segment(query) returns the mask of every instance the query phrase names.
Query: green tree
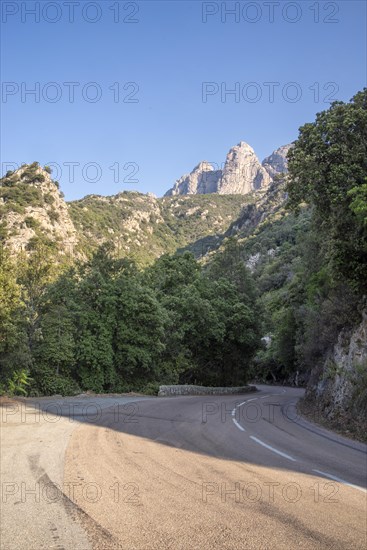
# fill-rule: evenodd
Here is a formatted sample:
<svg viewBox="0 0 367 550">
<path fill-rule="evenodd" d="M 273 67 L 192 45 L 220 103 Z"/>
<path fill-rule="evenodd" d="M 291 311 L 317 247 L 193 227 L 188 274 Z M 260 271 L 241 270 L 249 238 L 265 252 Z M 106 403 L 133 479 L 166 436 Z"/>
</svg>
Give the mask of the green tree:
<svg viewBox="0 0 367 550">
<path fill-rule="evenodd" d="M 367 226 L 367 177 L 365 183 L 359 186 L 354 187 L 348 191 L 348 195 L 352 200 L 350 204 L 350 207 L 352 211 L 360 221 L 361 225 Z"/>
<path fill-rule="evenodd" d="M 27 325 L 28 338 L 30 350 L 32 351 L 38 336 L 39 328 L 39 316 L 42 299 L 45 292 L 49 284 L 56 278 L 59 268 L 55 263 L 51 249 L 38 241 L 33 249 L 27 253 L 23 253 L 18 256 L 17 263 L 17 279 L 22 291 L 22 296 L 25 306 L 25 313 Z"/>
<path fill-rule="evenodd" d="M 359 217 L 365 191 L 364 185 L 367 172 L 366 144 L 367 140 L 367 88 L 352 97 L 351 103 L 334 102 L 329 109 L 318 114 L 314 123 L 308 123 L 301 127 L 299 136 L 289 154 L 289 170 L 290 176 L 287 188 L 289 195 L 289 207 L 297 209 L 302 202 L 314 205 L 314 217 L 319 230 L 324 236 L 323 252 L 332 264 L 334 276 L 350 281 L 359 291 L 366 288 L 367 244 L 367 226 L 360 223 Z"/>
<path fill-rule="evenodd" d="M 257 305 L 254 286 L 244 265 L 236 258 L 233 267 L 223 259 L 204 272 L 191 254 L 187 254 L 161 258 L 148 270 L 147 279 L 156 291 L 160 302 L 167 312 L 166 341 L 163 363 L 170 366 L 171 372 L 176 373 L 180 382 L 219 385 L 241 383 L 245 381 L 249 363 L 259 343 L 260 325 L 259 316 L 255 313 Z M 228 279 L 229 274 L 234 281 Z"/>
<path fill-rule="evenodd" d="M 113 346 L 113 336 L 115 328 L 115 306 L 116 298 L 114 294 L 113 281 L 111 277 L 111 260 L 109 255 L 96 257 L 83 269 L 82 276 L 77 287 L 76 312 L 77 351 L 76 356 L 78 378 L 82 387 L 88 389 L 100 392 L 111 387 L 115 381 L 115 376 Z"/>
<path fill-rule="evenodd" d="M 196 280 L 200 275 L 201 270 L 198 263 L 190 252 L 186 252 L 183 254 L 171 255 L 166 254 L 160 257 L 151 267 L 147 268 L 144 278 L 147 284 L 157 292 L 158 296 L 174 295 L 175 293 L 179 293 L 182 288 Z"/>
<path fill-rule="evenodd" d="M 141 387 L 151 381 L 158 381 L 160 374 L 160 364 L 165 346 L 164 341 L 166 320 L 166 313 L 158 301 L 153 291 L 140 283 L 137 278 L 127 277 L 124 272 L 116 281 L 115 285 L 116 307 L 116 324 L 113 339 L 114 359 L 117 376 L 117 386 Z"/>
<path fill-rule="evenodd" d="M 0 247 L 0 381 L 6 389 L 16 370 L 23 369 L 21 370 L 27 373 L 31 363 L 31 358 L 26 331 L 27 327 L 25 319 L 25 305 L 22 299 L 22 292 L 16 278 L 16 266 L 9 253 L 4 247 Z"/>
</svg>

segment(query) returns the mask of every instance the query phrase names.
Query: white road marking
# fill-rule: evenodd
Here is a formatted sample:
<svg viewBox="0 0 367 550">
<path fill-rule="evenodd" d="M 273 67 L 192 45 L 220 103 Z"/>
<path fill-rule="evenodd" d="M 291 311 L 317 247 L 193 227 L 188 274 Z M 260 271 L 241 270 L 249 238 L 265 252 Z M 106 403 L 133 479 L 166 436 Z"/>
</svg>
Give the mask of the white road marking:
<svg viewBox="0 0 367 550">
<path fill-rule="evenodd" d="M 243 401 L 245 402 L 242 402 L 238 405 L 236 406 L 239 407 L 245 404 L 247 401 Z"/>
<path fill-rule="evenodd" d="M 260 397 L 260 399 L 264 399 L 268 397 L 270 395 L 267 395 Z"/>
<path fill-rule="evenodd" d="M 258 399 L 259 398 L 255 398 L 251 399 L 246 401 L 246 402 L 250 402 Z"/>
<path fill-rule="evenodd" d="M 236 409 L 234 408 L 231 413 L 232 416 L 235 416 L 236 413 Z"/>
<path fill-rule="evenodd" d="M 313 469 L 312 471 L 320 474 L 331 479 L 339 482 L 347 486 L 349 486 L 356 489 L 361 491 L 365 493 L 367 493 L 367 490 L 362 487 L 352 484 L 338 477 L 328 473 L 322 471 L 316 470 L 318 469 Z"/>
<path fill-rule="evenodd" d="M 235 424 L 238 429 L 240 429 L 240 430 L 245 432 L 246 431 L 245 428 L 244 428 L 239 424 L 235 418 L 232 418 L 233 423 Z"/>
<path fill-rule="evenodd" d="M 250 438 L 264 447 L 277 454 L 292 461 L 296 462 L 296 459 L 295 459 L 289 455 L 278 450 L 265 443 L 261 440 L 253 436 L 250 436 Z"/>
</svg>

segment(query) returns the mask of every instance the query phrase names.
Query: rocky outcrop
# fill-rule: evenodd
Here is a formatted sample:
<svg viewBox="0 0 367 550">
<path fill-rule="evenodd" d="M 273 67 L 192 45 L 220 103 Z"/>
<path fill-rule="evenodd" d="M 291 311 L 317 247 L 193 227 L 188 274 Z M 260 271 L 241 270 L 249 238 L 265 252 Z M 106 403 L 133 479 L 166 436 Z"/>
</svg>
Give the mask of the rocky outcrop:
<svg viewBox="0 0 367 550">
<path fill-rule="evenodd" d="M 362 319 L 359 325 L 352 330 L 344 329 L 340 332 L 336 343 L 327 358 L 321 369 L 316 367 L 311 375 L 306 394 L 306 401 L 316 403 L 321 415 L 333 424 L 342 427 L 362 427 L 367 430 L 367 392 L 366 388 L 367 378 L 367 308 L 362 312 Z"/>
<path fill-rule="evenodd" d="M 1 179 L 0 212 L 0 219 L 7 234 L 6 243 L 9 249 L 15 252 L 28 250 L 31 239 L 44 239 L 56 243 L 60 253 L 74 255 L 75 249 L 78 243 L 77 232 L 69 214 L 68 207 L 56 184 L 52 179 L 48 171 L 40 167 L 37 162 L 30 165 L 25 165 Z"/>
<path fill-rule="evenodd" d="M 283 174 L 287 172 L 287 161 L 286 157 L 291 145 L 285 145 L 275 151 L 261 163 L 259 161 L 252 147 L 243 141 L 242 141 L 228 152 L 224 166 L 222 170 L 215 170 L 211 164 L 205 161 L 197 165 L 192 172 L 181 177 L 164 196 L 195 194 L 205 194 L 209 193 L 228 194 L 238 194 L 245 195 L 261 189 L 267 189 L 277 174 Z"/>
<path fill-rule="evenodd" d="M 261 165 L 252 147 L 244 142 L 240 142 L 237 146 L 233 147 L 228 153 L 218 188 L 218 193 L 223 194 L 247 194 L 259 189 L 267 188 L 272 181 L 269 174 Z"/>
<path fill-rule="evenodd" d="M 205 161 L 198 164 L 191 173 L 183 176 L 178 180 L 176 182 L 173 188 L 168 191 L 165 195 L 166 196 L 196 194 L 205 194 L 218 192 L 218 183 L 222 174 L 221 170 L 214 170 L 213 166 Z"/>
<path fill-rule="evenodd" d="M 288 171 L 287 155 L 289 151 L 293 146 L 292 144 L 281 146 L 281 147 L 274 151 L 271 155 L 267 157 L 263 160 L 262 165 L 268 173 L 272 178 L 279 174 L 286 174 Z"/>
</svg>

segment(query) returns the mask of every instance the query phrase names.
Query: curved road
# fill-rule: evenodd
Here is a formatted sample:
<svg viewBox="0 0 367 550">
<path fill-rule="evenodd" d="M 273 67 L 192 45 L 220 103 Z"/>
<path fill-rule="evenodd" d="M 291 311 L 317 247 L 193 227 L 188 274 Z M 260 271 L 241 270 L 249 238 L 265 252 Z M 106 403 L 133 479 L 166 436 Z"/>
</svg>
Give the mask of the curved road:
<svg viewBox="0 0 367 550">
<path fill-rule="evenodd" d="M 92 418 L 78 418 L 78 423 L 72 422 L 64 412 L 60 423 L 46 426 L 49 434 L 58 432 L 58 443 L 54 440 L 52 448 L 59 448 L 59 462 L 64 468 L 62 481 L 52 465 L 48 463 L 43 445 L 36 451 L 37 441 L 26 449 L 27 463 L 33 465 L 32 477 L 44 487 L 39 506 L 38 523 L 50 526 L 50 516 L 58 539 L 45 543 L 45 535 L 23 525 L 23 540 L 19 532 L 20 515 L 15 512 L 14 498 L 9 495 L 2 508 L 6 539 L 0 548 L 59 548 L 81 550 L 106 548 L 143 549 L 291 549 L 295 548 L 316 549 L 331 548 L 351 550 L 366 548 L 367 495 L 366 490 L 367 462 L 366 446 L 344 438 L 297 417 L 295 405 L 303 390 L 259 385 L 259 392 L 239 396 L 156 398 L 132 402 L 125 399 L 117 404 L 100 397 L 100 412 Z M 13 520 L 12 529 L 18 533 L 12 540 L 9 519 Z M 50 497 L 53 489 L 58 498 L 52 504 Z"/>
</svg>

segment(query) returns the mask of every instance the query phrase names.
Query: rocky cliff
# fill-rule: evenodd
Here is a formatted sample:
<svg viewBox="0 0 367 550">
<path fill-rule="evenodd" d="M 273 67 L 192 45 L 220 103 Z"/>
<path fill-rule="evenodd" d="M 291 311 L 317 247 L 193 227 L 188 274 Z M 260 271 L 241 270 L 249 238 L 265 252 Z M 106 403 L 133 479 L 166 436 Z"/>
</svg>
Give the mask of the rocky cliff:
<svg viewBox="0 0 367 550">
<path fill-rule="evenodd" d="M 285 145 L 275 151 L 261 163 L 259 161 L 252 147 L 242 141 L 228 152 L 224 166 L 222 170 L 215 170 L 211 164 L 205 161 L 197 165 L 192 172 L 181 177 L 166 194 L 166 196 L 178 195 L 215 193 L 224 194 L 237 194 L 244 195 L 260 189 L 265 189 L 271 184 L 276 174 L 287 173 L 287 161 L 286 157 L 291 145 Z"/>
<path fill-rule="evenodd" d="M 173 188 L 168 191 L 164 196 L 182 195 L 214 193 L 218 191 L 218 185 L 222 174 L 222 170 L 214 170 L 213 166 L 205 160 L 196 166 L 191 173 L 183 176 L 178 180 L 176 182 Z"/>
<path fill-rule="evenodd" d="M 326 360 L 322 367 L 316 367 L 311 374 L 306 394 L 306 404 L 316 404 L 319 417 L 315 420 L 325 418 L 331 426 L 343 429 L 348 428 L 367 438 L 367 309 L 363 309 L 361 323 L 352 329 L 343 329 L 339 334 L 337 342 L 330 351 Z"/>
<path fill-rule="evenodd" d="M 274 151 L 271 155 L 267 157 L 263 160 L 262 165 L 270 176 L 273 178 L 278 174 L 287 173 L 288 168 L 287 163 L 287 155 L 292 146 L 292 144 L 281 146 L 281 147 Z"/>
<path fill-rule="evenodd" d="M 54 249 L 63 254 L 75 255 L 78 238 L 76 229 L 70 215 L 62 194 L 59 190 L 57 183 L 52 180 L 49 169 L 43 169 L 36 163 L 29 165 L 24 165 L 16 171 L 7 173 L 5 177 L 0 180 L 0 218 L 1 236 L 9 248 L 15 252 L 26 251 L 37 241 L 41 241 L 45 244 L 52 245 Z"/>
<path fill-rule="evenodd" d="M 219 183 L 218 190 L 219 194 L 247 194 L 259 189 L 267 188 L 272 181 L 270 176 L 260 163 L 254 151 L 251 146 L 244 142 L 240 142 L 239 144 L 231 149 L 227 155 L 225 165 L 222 172 L 222 176 Z"/>
</svg>

